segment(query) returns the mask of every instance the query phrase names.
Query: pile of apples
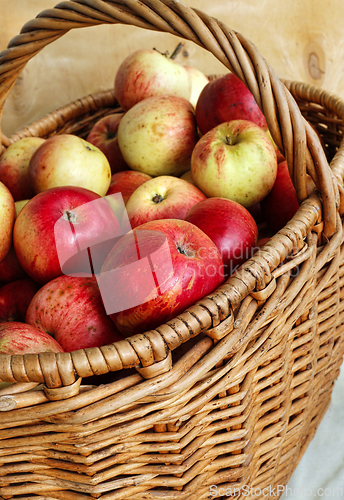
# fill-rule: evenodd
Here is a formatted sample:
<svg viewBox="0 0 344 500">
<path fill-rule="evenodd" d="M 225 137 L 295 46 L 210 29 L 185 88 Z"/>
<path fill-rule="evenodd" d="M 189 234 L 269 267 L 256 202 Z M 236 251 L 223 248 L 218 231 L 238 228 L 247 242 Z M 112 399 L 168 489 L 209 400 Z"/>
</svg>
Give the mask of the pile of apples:
<svg viewBox="0 0 344 500">
<path fill-rule="evenodd" d="M 62 352 L 109 344 L 128 336 L 156 328 L 213 291 L 253 254 L 268 237 L 286 224 L 298 209 L 296 194 L 284 158 L 273 142 L 264 117 L 251 94 L 240 80 L 230 72 L 211 81 L 200 70 L 179 64 L 172 58 L 155 50 L 140 49 L 127 57 L 117 70 L 114 88 L 122 112 L 105 116 L 95 123 L 85 140 L 72 134 L 55 135 L 46 139 L 34 137 L 20 139 L 5 150 L 0 159 L 0 353 Z"/>
</svg>

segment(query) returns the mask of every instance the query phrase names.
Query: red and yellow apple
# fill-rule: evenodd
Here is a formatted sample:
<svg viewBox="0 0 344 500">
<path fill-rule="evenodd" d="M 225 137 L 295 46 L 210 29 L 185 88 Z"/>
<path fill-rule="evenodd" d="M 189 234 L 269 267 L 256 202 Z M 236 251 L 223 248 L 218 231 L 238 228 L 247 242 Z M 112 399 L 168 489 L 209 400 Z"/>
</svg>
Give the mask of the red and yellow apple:
<svg viewBox="0 0 344 500">
<path fill-rule="evenodd" d="M 9 146 L 4 152 L 0 158 L 0 181 L 6 185 L 10 191 L 15 201 L 31 198 L 36 194 L 31 184 L 28 171 L 29 167 L 29 162 L 33 154 L 40 145 L 46 140 L 39 137 L 26 137 L 20 139 Z"/>
<path fill-rule="evenodd" d="M 142 100 L 154 96 L 169 95 L 173 95 L 189 99 L 191 94 L 191 83 L 189 74 L 185 67 L 176 62 L 167 55 L 163 54 L 156 50 L 144 49 L 139 49 L 126 57 L 118 68 L 116 74 L 114 86 L 116 97 L 121 107 L 126 111 Z"/>
<path fill-rule="evenodd" d="M 192 175 L 196 185 L 209 197 L 218 197 L 227 198 L 237 202 L 247 208 L 261 201 L 273 187 L 277 173 L 277 163 L 275 149 L 265 131 L 253 122 L 245 120 L 234 120 L 229 122 L 222 123 L 210 130 L 200 138 L 193 151 L 191 161 Z"/>
<path fill-rule="evenodd" d="M 51 335 L 62 347 L 67 352 L 92 347 L 99 347 L 123 339 L 114 324 L 106 313 L 102 301 L 97 282 L 95 277 L 88 278 L 67 276 L 60 276 L 41 287 L 32 300 L 27 310 L 26 317 L 27 323 Z"/>
<path fill-rule="evenodd" d="M 103 266 L 98 279 L 105 308 L 120 332 L 126 336 L 157 328 L 161 324 L 170 320 L 196 302 L 216 289 L 223 281 L 223 262 L 217 247 L 207 235 L 193 224 L 182 220 L 166 219 L 148 222 L 136 228 L 121 238 L 112 249 Z"/>
<path fill-rule="evenodd" d="M 173 175 L 178 176 L 190 169 L 190 162 L 192 151 L 198 139 L 198 135 L 193 106 L 188 100 L 177 96 L 166 95 L 151 97 L 140 101 L 125 113 L 119 125 L 118 132 L 118 141 L 120 149 L 126 162 L 131 169 L 143 172 L 154 177 L 160 175 Z"/>
<path fill-rule="evenodd" d="M 12 195 L 9 189 L 0 181 L 0 263 L 5 257 L 11 248 L 12 242 L 12 237 L 13 229 L 15 218 L 15 203 Z"/>
<path fill-rule="evenodd" d="M 206 196 L 195 186 L 185 180 L 172 176 L 162 175 L 147 181 L 136 189 L 129 199 L 126 205 L 126 210 L 132 229 L 151 220 L 164 219 L 183 219 L 190 208 L 200 201 L 206 199 Z"/>
<path fill-rule="evenodd" d="M 31 353 L 52 352 L 56 353 L 60 352 L 64 352 L 63 349 L 54 338 L 37 328 L 23 322 L 9 321 L 0 324 L 0 354 L 9 354 L 11 355 L 18 354 L 22 355 Z"/>
<path fill-rule="evenodd" d="M 51 137 L 45 140 L 43 144 L 39 146 L 31 158 L 29 164 L 29 175 L 31 184 L 36 194 L 55 187 L 64 186 L 75 186 L 84 188 L 93 191 L 101 196 L 105 195 L 110 185 L 111 177 L 111 169 L 108 161 L 104 153 L 98 148 L 92 144 L 77 136 L 72 134 L 59 134 Z"/>
<path fill-rule="evenodd" d="M 44 284 L 62 274 L 73 274 L 83 273 L 87 276 L 99 271 L 102 263 L 115 240 L 122 234 L 119 221 L 108 203 L 93 191 L 74 186 L 52 188 L 36 195 L 22 208 L 15 222 L 13 233 L 13 240 L 14 248 L 20 264 L 28 275 L 40 284 Z"/>
<path fill-rule="evenodd" d="M 126 170 L 128 167 L 124 160 L 118 145 L 117 135 L 119 123 L 123 116 L 123 113 L 114 113 L 103 117 L 94 124 L 89 133 L 86 140 L 90 143 L 99 148 L 105 155 L 109 162 L 112 174 Z"/>
</svg>

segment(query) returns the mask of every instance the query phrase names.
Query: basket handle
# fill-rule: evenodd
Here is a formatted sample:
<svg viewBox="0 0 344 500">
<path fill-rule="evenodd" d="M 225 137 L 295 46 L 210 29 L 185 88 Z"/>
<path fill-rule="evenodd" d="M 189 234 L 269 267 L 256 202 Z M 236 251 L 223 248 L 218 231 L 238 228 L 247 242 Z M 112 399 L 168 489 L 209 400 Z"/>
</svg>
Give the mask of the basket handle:
<svg viewBox="0 0 344 500">
<path fill-rule="evenodd" d="M 19 35 L 11 40 L 6 50 L 0 53 L 0 120 L 2 115 L 4 103 L 18 76 L 28 61 L 45 47 L 72 29 L 107 24 L 124 24 L 152 30 L 165 32 L 190 41 L 209 51 L 229 70 L 241 79 L 254 96 L 265 117 L 273 139 L 286 158 L 300 204 L 307 198 L 306 173 L 311 175 L 321 196 L 324 226 L 323 235 L 327 240 L 336 232 L 337 210 L 339 203 L 339 188 L 317 136 L 303 117 L 292 95 L 259 53 L 254 44 L 219 21 L 176 0 L 122 0 L 109 2 L 104 0 L 69 0 L 43 11 L 34 19 L 24 25 Z M 7 382 L 45 382 L 50 388 L 73 384 L 76 378 L 133 366 L 140 367 L 144 377 L 154 376 L 171 367 L 170 351 L 205 328 L 214 327 L 213 317 L 228 316 L 228 323 L 232 321 L 228 303 L 225 298 L 217 300 L 217 305 L 207 298 L 171 322 L 143 335 L 137 335 L 112 345 L 69 353 L 19 356 L 0 355 L 0 380 Z"/>
</svg>

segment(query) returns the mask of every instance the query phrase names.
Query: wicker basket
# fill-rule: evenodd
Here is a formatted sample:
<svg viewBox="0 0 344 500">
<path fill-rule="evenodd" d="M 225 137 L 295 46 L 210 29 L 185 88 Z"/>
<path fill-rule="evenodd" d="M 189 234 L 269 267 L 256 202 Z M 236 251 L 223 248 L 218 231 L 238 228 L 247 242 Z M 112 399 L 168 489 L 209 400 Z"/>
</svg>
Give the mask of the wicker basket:
<svg viewBox="0 0 344 500">
<path fill-rule="evenodd" d="M 327 408 L 343 356 L 343 243 L 342 230 L 344 161 L 342 144 L 344 104 L 340 98 L 305 84 L 280 81 L 252 43 L 220 22 L 173 0 L 76 0 L 62 3 L 25 25 L 20 33 L 0 55 L 0 109 L 25 63 L 45 46 L 73 28 L 109 23 L 120 23 L 167 32 L 192 41 L 210 51 L 230 70 L 242 79 L 254 95 L 265 115 L 274 140 L 286 157 L 301 206 L 294 218 L 220 288 L 173 320 L 155 330 L 107 346 L 66 353 L 17 356 L 0 355 L 0 381 L 9 383 L 0 393 L 0 498 L 82 500 L 93 498 L 112 500 L 228 498 L 230 493 L 242 491 L 246 498 L 278 498 L 304 452 Z M 109 91 L 88 96 L 60 109 L 3 141 L 3 148 L 24 136 L 48 136 L 64 132 L 85 136 L 99 116 L 119 111 L 114 94 Z M 306 171 L 312 176 L 318 189 L 310 195 L 306 195 Z M 317 129 L 326 147 L 325 152 L 310 123 Z M 113 377 L 112 382 L 102 383 L 110 371 Z"/>
</svg>

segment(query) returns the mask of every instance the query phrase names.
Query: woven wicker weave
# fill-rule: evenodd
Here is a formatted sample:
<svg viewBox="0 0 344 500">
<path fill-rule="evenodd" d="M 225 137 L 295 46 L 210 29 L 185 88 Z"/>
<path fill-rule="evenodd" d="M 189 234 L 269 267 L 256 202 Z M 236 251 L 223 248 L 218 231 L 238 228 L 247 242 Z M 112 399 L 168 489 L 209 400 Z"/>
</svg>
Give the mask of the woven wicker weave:
<svg viewBox="0 0 344 500">
<path fill-rule="evenodd" d="M 230 70 L 241 78 L 254 95 L 265 115 L 273 138 L 286 157 L 301 206 L 294 218 L 220 288 L 173 320 L 155 330 L 107 346 L 66 353 L 17 356 L 0 355 L 0 381 L 11 383 L 0 392 L 0 498 L 81 500 L 96 498 L 107 499 L 191 499 L 229 497 L 229 492 L 245 487 L 245 498 L 257 498 L 261 489 L 286 485 L 327 408 L 343 356 L 344 282 L 342 220 L 344 209 L 343 186 L 344 164 L 342 143 L 344 104 L 340 98 L 305 84 L 280 81 L 252 43 L 220 22 L 173 0 L 76 0 L 61 3 L 28 23 L 0 56 L 0 105 L 1 109 L 20 71 L 32 56 L 70 29 L 107 23 L 120 23 L 167 32 L 192 41 L 213 53 Z M 99 116 L 119 111 L 114 93 L 110 91 L 88 96 L 64 107 L 8 138 L 3 137 L 3 149 L 22 136 L 47 136 L 64 132 L 85 136 Z M 312 176 L 317 188 L 308 198 L 306 192 L 306 171 Z M 116 372 L 112 382 L 101 384 L 108 372 Z M 325 152 L 309 122 L 319 132 L 326 147 Z M 256 490 L 246 495 L 247 487 Z"/>
</svg>

